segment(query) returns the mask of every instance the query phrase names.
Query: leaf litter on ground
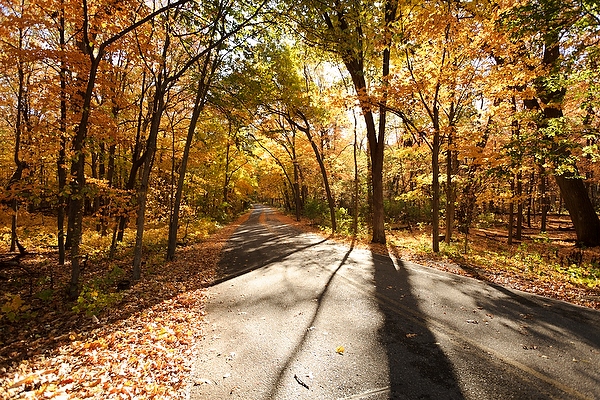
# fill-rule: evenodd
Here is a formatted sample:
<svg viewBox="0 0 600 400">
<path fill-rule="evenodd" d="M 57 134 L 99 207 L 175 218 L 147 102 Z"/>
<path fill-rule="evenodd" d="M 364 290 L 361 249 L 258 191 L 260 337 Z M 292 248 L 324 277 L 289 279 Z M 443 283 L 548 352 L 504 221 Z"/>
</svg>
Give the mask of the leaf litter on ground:
<svg viewBox="0 0 600 400">
<path fill-rule="evenodd" d="M 65 307 L 41 315 L 27 324 L 9 329 L 19 334 L 19 340 L 0 342 L 0 398 L 14 399 L 54 398 L 59 399 L 97 399 L 126 398 L 145 399 L 156 398 L 167 399 L 180 398 L 186 386 L 193 383 L 187 382 L 193 357 L 194 344 L 203 334 L 201 322 L 204 316 L 205 290 L 214 278 L 222 246 L 233 231 L 248 216 L 246 216 L 199 243 L 180 249 L 175 261 L 166 264 L 154 273 L 149 273 L 127 291 L 120 302 L 96 316 L 87 317 L 82 314 L 75 314 Z"/>
</svg>

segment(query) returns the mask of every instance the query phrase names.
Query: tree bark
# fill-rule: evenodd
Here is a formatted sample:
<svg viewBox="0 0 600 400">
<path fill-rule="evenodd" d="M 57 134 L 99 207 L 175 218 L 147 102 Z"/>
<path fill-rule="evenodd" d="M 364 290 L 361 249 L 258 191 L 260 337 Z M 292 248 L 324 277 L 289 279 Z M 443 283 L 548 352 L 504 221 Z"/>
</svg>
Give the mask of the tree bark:
<svg viewBox="0 0 600 400">
<path fill-rule="evenodd" d="M 59 141 L 59 151 L 57 159 L 57 167 L 58 189 L 57 231 L 59 258 L 59 265 L 64 265 L 66 256 L 64 227 L 66 210 L 66 199 L 64 193 L 67 184 L 66 163 L 67 113 L 67 95 L 66 91 L 67 85 L 66 78 L 67 70 L 65 50 L 66 45 L 64 7 L 64 1 L 61 1 L 61 7 L 59 21 L 59 42 L 61 51 L 60 60 L 60 73 L 59 77 L 60 83 L 60 113 L 59 132 L 60 136 Z"/>
<path fill-rule="evenodd" d="M 17 99 L 15 129 L 15 140 L 13 158 L 15 165 L 15 170 L 9 181 L 8 187 L 10 188 L 14 185 L 18 184 L 22 179 L 24 170 L 27 168 L 27 163 L 21 159 L 20 154 L 22 143 L 24 127 L 26 127 L 29 113 L 27 105 L 27 92 L 25 80 L 25 64 L 20 55 L 17 60 L 17 70 L 18 80 Z M 11 202 L 12 213 L 11 220 L 11 228 L 10 251 L 13 252 L 17 249 L 18 236 L 17 231 L 19 202 L 15 193 Z M 23 29 L 19 27 L 19 40 L 18 49 L 23 50 L 24 33 Z"/>
<path fill-rule="evenodd" d="M 292 118 L 288 116 L 290 122 L 294 124 L 300 130 L 304 132 L 312 148 L 319 166 L 328 202 L 328 206 L 330 211 L 331 227 L 333 233 L 337 232 L 337 227 L 335 211 L 335 204 L 329 183 L 327 171 L 323 159 L 322 155 L 317 145 L 314 141 L 313 136 L 311 132 L 310 125 L 306 117 L 299 110 L 298 113 L 304 122 L 304 127 L 294 122 Z"/>
<path fill-rule="evenodd" d="M 600 220 L 594 209 L 582 178 L 574 171 L 555 175 L 555 179 L 559 187 L 565 206 L 568 211 L 576 231 L 578 244 L 591 247 L 600 245 Z M 538 85 L 538 95 L 543 105 L 542 109 L 545 120 L 543 124 L 547 124 L 552 119 L 563 117 L 562 104 L 564 93 L 564 88 L 553 89 Z M 559 35 L 557 31 L 545 35 L 545 48 L 542 62 L 552 73 L 559 69 L 560 47 Z M 558 152 L 565 153 L 561 148 Z"/>
<path fill-rule="evenodd" d="M 91 102 L 95 85 L 96 77 L 103 54 L 103 48 L 98 48 L 98 54 L 94 55 L 94 51 L 88 37 L 88 28 L 87 1 L 83 1 L 84 22 L 83 35 L 84 49 L 90 61 L 90 68 L 87 79 L 86 89 L 82 100 L 81 113 L 81 117 L 72 146 L 74 154 L 74 158 L 71 169 L 73 176 L 72 189 L 70 197 L 69 223 L 72 228 L 71 233 L 71 278 L 68 291 L 70 300 L 77 298 L 79 291 L 80 263 L 81 256 L 80 251 L 80 247 L 82 235 L 82 228 L 84 197 L 85 197 L 84 190 L 86 184 L 85 171 L 85 153 L 84 148 L 86 143 L 88 128 L 88 122 L 91 110 Z"/>
<path fill-rule="evenodd" d="M 384 219 L 383 172 L 384 145 L 387 105 L 387 79 L 390 67 L 390 50 L 391 34 L 384 41 L 385 46 L 382 55 L 382 77 L 383 85 L 382 96 L 379 106 L 379 121 L 378 128 L 376 128 L 373 112 L 373 105 L 368 97 L 368 89 L 365 78 L 363 40 L 365 39 L 360 22 L 356 20 L 356 24 L 351 30 L 344 11 L 339 9 L 334 12 L 337 19 L 337 25 L 334 24 L 328 14 L 324 14 L 325 22 L 329 30 L 336 33 L 340 40 L 346 40 L 345 35 L 351 35 L 356 41 L 356 48 L 351 49 L 338 42 L 339 50 L 343 62 L 353 82 L 364 117 L 367 133 L 367 137 L 371 163 L 371 176 L 373 201 L 372 220 L 372 243 L 386 243 Z M 387 32 L 389 27 L 396 17 L 398 2 L 393 0 L 385 1 L 384 31 Z"/>
<path fill-rule="evenodd" d="M 512 245 L 513 243 L 513 238 L 514 216 L 514 197 L 515 183 L 514 178 L 515 177 L 511 176 L 510 191 L 511 196 L 509 206 L 509 210 L 508 233 L 508 245 Z"/>
<path fill-rule="evenodd" d="M 439 162 L 440 138 L 439 125 L 436 130 L 434 121 L 434 136 L 432 146 L 432 214 L 432 248 L 433 252 L 439 252 L 440 232 L 439 216 L 440 206 L 440 196 L 439 173 Z M 437 115 L 438 111 L 436 106 L 433 113 Z"/>
<path fill-rule="evenodd" d="M 217 66 L 217 62 L 218 58 L 215 59 L 211 70 L 209 70 L 209 65 L 211 60 L 210 51 L 206 56 L 201 75 L 200 74 L 192 115 L 190 121 L 180 168 L 178 181 L 169 228 L 169 234 L 167 254 L 166 259 L 170 261 L 174 259 L 177 242 L 177 236 L 180 207 L 190 151 L 198 119 L 204 107 L 210 80 Z M 227 185 L 224 186 L 224 201 L 226 201 L 227 193 Z M 229 154 L 229 143 L 227 151 Z"/>
<path fill-rule="evenodd" d="M 452 132 L 450 132 L 448 139 L 448 148 L 446 154 L 446 163 L 447 161 L 446 170 L 446 216 L 445 243 L 450 244 L 452 237 L 454 227 L 455 211 L 455 185 L 452 178 L 453 177 L 453 173 L 456 168 L 454 157 L 454 153 L 452 150 L 452 140 L 453 142 Z"/>
<path fill-rule="evenodd" d="M 354 124 L 354 133 L 353 152 L 354 170 L 353 205 L 353 233 L 356 238 L 358 231 L 358 210 L 359 204 L 358 200 L 359 188 L 359 183 L 358 160 L 357 156 L 358 150 L 357 123 L 356 115 L 353 110 Z"/>
<path fill-rule="evenodd" d="M 165 95 L 167 91 L 168 84 L 165 80 L 164 75 L 164 71 L 158 74 L 152 105 L 152 113 L 151 124 L 146 143 L 146 147 L 144 153 L 140 158 L 144 160 L 140 185 L 137 192 L 137 204 L 138 208 L 136 222 L 136 239 L 134 247 L 134 255 L 132 276 L 133 280 L 139 280 L 141 277 L 141 261 L 143 250 L 143 239 L 148 186 L 155 155 L 160 124 L 165 105 Z M 169 46 L 169 40 L 166 40 L 163 50 L 163 55 L 165 55 Z"/>
<path fill-rule="evenodd" d="M 523 192 L 522 187 L 522 171 L 518 171 L 516 178 L 517 179 L 516 186 L 517 202 L 516 235 L 516 240 L 522 240 L 523 213 L 523 205 L 522 196 Z"/>
<path fill-rule="evenodd" d="M 548 207 L 547 186 L 547 178 L 544 167 L 540 165 L 540 194 L 541 200 L 540 198 L 541 206 L 541 229 L 540 227 L 541 232 L 547 232 L 547 223 Z"/>
</svg>

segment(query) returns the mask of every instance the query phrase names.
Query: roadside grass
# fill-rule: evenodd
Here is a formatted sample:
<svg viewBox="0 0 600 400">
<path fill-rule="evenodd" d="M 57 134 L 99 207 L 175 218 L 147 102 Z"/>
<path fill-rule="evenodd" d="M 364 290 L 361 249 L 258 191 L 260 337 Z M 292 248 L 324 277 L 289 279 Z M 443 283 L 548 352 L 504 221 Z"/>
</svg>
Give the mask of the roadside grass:
<svg viewBox="0 0 600 400">
<path fill-rule="evenodd" d="M 464 239 L 459 238 L 449 244 L 441 241 L 439 254 L 431 251 L 431 234 L 426 228 L 416 232 L 388 232 L 389 245 L 403 258 L 452 272 L 471 276 L 488 281 L 505 285 L 522 290 L 557 298 L 588 307 L 600 309 L 600 249 L 594 248 L 588 249 L 575 247 L 571 241 L 552 240 L 545 234 L 532 237 L 510 246 L 497 237 L 489 237 L 474 230 L 465 249 Z"/>
</svg>

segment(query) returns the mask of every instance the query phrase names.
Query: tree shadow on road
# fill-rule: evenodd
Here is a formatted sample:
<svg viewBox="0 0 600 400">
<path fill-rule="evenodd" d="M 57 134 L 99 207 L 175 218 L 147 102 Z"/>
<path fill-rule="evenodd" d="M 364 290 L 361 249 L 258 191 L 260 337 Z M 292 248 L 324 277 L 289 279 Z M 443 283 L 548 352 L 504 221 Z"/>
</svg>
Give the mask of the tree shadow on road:
<svg viewBox="0 0 600 400">
<path fill-rule="evenodd" d="M 285 259 L 296 253 L 326 242 L 328 238 L 317 240 L 315 236 L 307 236 L 292 226 L 281 224 L 275 219 L 269 217 L 273 210 L 269 208 L 257 206 L 252 212 L 247 222 L 243 225 L 230 237 L 227 245 L 224 249 L 220 263 L 220 277 L 213 281 L 213 286 L 255 270 Z"/>
<path fill-rule="evenodd" d="M 440 347 L 434 335 L 427 327 L 427 323 L 418 317 L 420 303 L 419 298 L 412 293 L 408 273 L 400 260 L 397 269 L 391 257 L 373 253 L 374 275 L 377 299 L 380 311 L 384 317 L 384 323 L 378 332 L 380 343 L 384 346 L 387 353 L 389 376 L 389 399 L 464 399 L 451 363 Z"/>
<path fill-rule="evenodd" d="M 314 326 L 323 308 L 323 303 L 333 281 L 340 269 L 344 266 L 354 247 L 354 240 L 351 244 L 349 249 L 335 270 L 330 275 L 327 281 L 319 294 L 316 298 L 316 308 L 310 320 L 307 324 L 303 334 L 299 339 L 294 347 L 287 356 L 285 361 L 280 367 L 275 380 L 267 397 L 270 399 L 276 398 L 277 392 L 281 385 L 285 375 L 285 373 L 290 367 L 296 358 L 302 351 L 309 338 L 311 331 L 310 327 Z M 294 377 L 300 385 L 308 389 L 309 388 L 297 375 Z"/>
</svg>

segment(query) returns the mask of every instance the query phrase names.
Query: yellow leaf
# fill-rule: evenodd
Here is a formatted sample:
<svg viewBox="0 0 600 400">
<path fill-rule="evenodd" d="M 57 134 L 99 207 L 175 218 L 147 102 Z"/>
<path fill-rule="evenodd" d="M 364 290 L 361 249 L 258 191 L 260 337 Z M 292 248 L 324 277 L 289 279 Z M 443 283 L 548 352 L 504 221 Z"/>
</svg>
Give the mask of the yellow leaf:
<svg viewBox="0 0 600 400">
<path fill-rule="evenodd" d="M 345 350 L 344 346 L 338 346 L 336 349 L 336 353 L 343 355 Z"/>
</svg>

